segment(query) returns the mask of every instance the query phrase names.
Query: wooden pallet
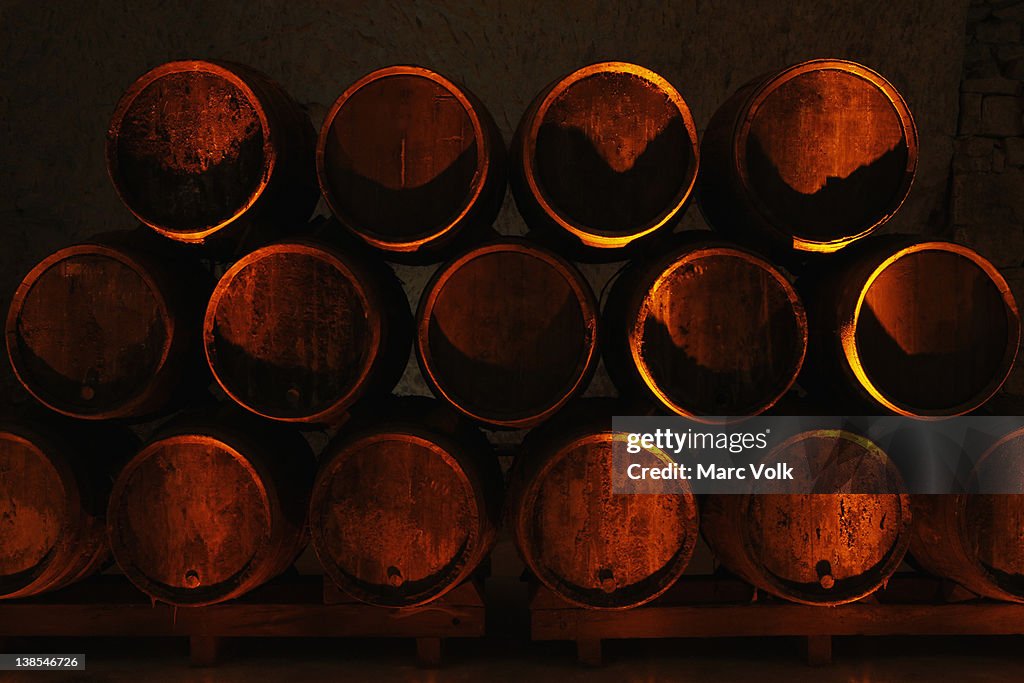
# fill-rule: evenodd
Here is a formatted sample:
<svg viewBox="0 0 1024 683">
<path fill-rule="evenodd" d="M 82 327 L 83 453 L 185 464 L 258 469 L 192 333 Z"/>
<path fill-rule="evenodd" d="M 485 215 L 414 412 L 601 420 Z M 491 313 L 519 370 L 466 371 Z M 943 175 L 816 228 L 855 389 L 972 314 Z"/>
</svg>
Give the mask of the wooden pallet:
<svg viewBox="0 0 1024 683">
<path fill-rule="evenodd" d="M 382 608 L 358 602 L 325 585 L 330 582 L 319 576 L 293 576 L 276 580 L 234 601 L 207 607 L 179 608 L 153 602 L 120 576 L 98 576 L 49 595 L 22 600 L 0 601 L 0 637 L 70 636 L 75 637 L 189 637 L 191 662 L 198 666 L 216 665 L 222 638 L 231 637 L 384 637 L 415 638 L 418 662 L 425 667 L 439 665 L 443 638 L 483 637 L 485 628 L 482 589 L 478 581 L 468 581 L 426 606 L 407 609 Z"/>
<path fill-rule="evenodd" d="M 1024 635 L 1024 604 L 1002 603 L 977 599 L 938 580 L 915 575 L 894 577 L 886 589 L 860 602 L 834 607 L 806 606 L 758 596 L 750 587 L 734 579 L 718 577 L 686 577 L 664 595 L 645 606 L 628 610 L 595 610 L 576 607 L 542 586 L 535 586 L 530 603 L 532 640 L 568 640 L 576 642 L 578 659 L 582 664 L 599 665 L 603 662 L 602 642 L 609 639 L 795 636 L 804 639 L 808 664 L 821 665 L 831 662 L 832 637 L 850 635 Z"/>
</svg>

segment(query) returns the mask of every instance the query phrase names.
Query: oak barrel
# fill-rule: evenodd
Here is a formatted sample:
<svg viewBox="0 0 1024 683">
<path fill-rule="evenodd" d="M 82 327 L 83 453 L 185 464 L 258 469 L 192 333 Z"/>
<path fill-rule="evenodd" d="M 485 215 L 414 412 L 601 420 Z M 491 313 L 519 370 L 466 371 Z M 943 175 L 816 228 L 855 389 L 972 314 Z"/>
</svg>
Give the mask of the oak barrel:
<svg viewBox="0 0 1024 683">
<path fill-rule="evenodd" d="M 910 542 L 912 516 L 909 496 L 895 466 L 877 445 L 861 436 L 842 430 L 811 430 L 786 439 L 765 458 L 766 464 L 785 463 L 792 467 L 795 481 L 779 485 L 790 487 L 803 485 L 814 492 L 805 494 L 777 493 L 710 495 L 702 499 L 702 534 L 722 565 L 763 591 L 790 601 L 813 605 L 836 605 L 855 601 L 881 588 L 903 560 Z"/>
<path fill-rule="evenodd" d="M 417 315 L 417 356 L 425 379 L 434 393 L 468 417 L 493 426 L 523 428 L 542 422 L 587 386 L 596 362 L 597 304 L 588 283 L 573 265 L 553 252 L 520 239 L 507 239 L 471 249 L 441 267 L 424 290 Z"/>
<path fill-rule="evenodd" d="M 715 229 L 800 252 L 833 252 L 871 233 L 893 216 L 909 192 L 918 163 L 918 135 L 908 106 L 895 87 L 879 74 L 863 65 L 843 60 L 821 59 L 804 62 L 756 79 L 740 88 L 712 117 L 702 141 L 702 167 L 698 193 L 701 211 Z"/>
<path fill-rule="evenodd" d="M 621 258 L 622 249 L 670 228 L 681 216 L 694 185 L 698 167 L 697 130 L 688 106 L 676 89 L 661 76 L 641 66 L 623 62 L 604 62 L 583 67 L 553 82 L 537 96 L 520 121 L 512 146 L 511 181 L 516 203 L 530 227 L 583 258 L 597 260 Z"/>
<path fill-rule="evenodd" d="M 879 406 L 896 413 L 911 416 L 942 416 L 963 414 L 981 406 L 998 391 L 1011 370 L 1020 340 L 1020 323 L 1017 305 L 1005 279 L 991 263 L 967 247 L 953 243 L 888 236 L 871 239 L 826 269 L 824 275 L 808 275 L 805 298 L 813 321 L 807 371 L 800 382 L 823 396 L 842 397 L 844 379 L 849 400 Z"/>
<path fill-rule="evenodd" d="M 470 577 L 491 550 L 496 534 L 503 482 L 498 462 L 485 438 L 455 413 L 426 398 L 409 398 L 404 406 L 388 406 L 356 422 L 326 447 L 312 495 L 310 517 L 312 545 L 330 579 L 353 597 L 371 604 L 394 607 L 413 607 L 435 600 Z"/>
<path fill-rule="evenodd" d="M 246 255 L 228 270 L 217 285 L 207 307 L 203 337 L 207 361 L 220 387 L 241 406 L 263 417 L 289 422 L 334 423 L 361 396 L 389 391 L 404 372 L 412 344 L 412 318 L 404 292 L 392 271 L 372 254 L 343 249 L 322 240 L 304 239 L 271 244 Z"/>
<path fill-rule="evenodd" d="M 910 551 L 915 561 L 931 573 L 957 582 L 980 596 L 1005 601 L 1024 602 L 1024 465 L 1024 430 L 1018 429 L 999 440 L 979 458 L 971 475 L 970 494 L 914 495 L 914 531 Z"/>
<path fill-rule="evenodd" d="M 315 464 L 307 442 L 281 425 L 269 425 L 239 416 L 226 417 L 211 409 L 209 417 L 181 417 L 146 444 L 124 468 L 113 486 L 107 518 L 111 548 L 119 567 L 136 586 L 156 600 L 179 606 L 209 605 L 238 597 L 288 569 L 306 544 L 305 523 Z"/>
<path fill-rule="evenodd" d="M 321 190 L 336 218 L 354 234 L 395 260 L 431 261 L 491 227 L 504 198 L 506 183 L 505 145 L 493 119 L 482 103 L 467 89 L 436 72 L 417 66 L 393 66 L 371 72 L 347 88 L 327 114 L 318 141 L 316 164 Z"/>
<path fill-rule="evenodd" d="M 201 382 L 196 361 L 205 275 L 137 248 L 112 240 L 68 247 L 51 254 L 34 267 L 17 288 L 8 313 L 5 332 L 8 357 L 20 384 L 42 404 L 63 415 L 84 419 L 108 419 L 146 416 L 162 409 L 175 399 L 177 390 L 194 381 Z"/>
<path fill-rule="evenodd" d="M 138 78 L 120 99 L 107 132 L 106 158 L 110 177 L 123 202 L 138 219 L 163 236 L 181 242 L 199 244 L 219 242 L 222 249 L 233 250 L 257 243 L 309 218 L 319 198 L 314 167 L 316 133 L 305 111 L 276 83 L 258 71 L 232 62 L 190 61 L 166 62 Z"/>
<path fill-rule="evenodd" d="M 678 414 L 692 417 L 754 415 L 769 409 L 792 386 L 800 370 L 807 347 L 808 326 L 802 302 L 785 275 L 756 253 L 729 243 L 692 239 L 659 257 L 635 262 L 612 286 L 603 315 L 603 347 L 606 369 L 623 394 L 643 398 Z"/>
<path fill-rule="evenodd" d="M 115 469 L 137 443 L 130 434 L 113 428 L 73 425 L 51 419 L 27 420 L 19 416 L 0 421 L 0 586 L 0 599 L 24 598 L 59 589 L 96 573 L 104 567 L 110 557 L 104 520 L 107 496 Z"/>
<path fill-rule="evenodd" d="M 511 475 L 506 519 L 523 561 L 538 580 L 565 600 L 588 609 L 623 609 L 639 606 L 660 596 L 683 574 L 692 556 L 698 536 L 698 506 L 686 481 L 644 481 L 633 487 L 633 493 L 617 493 L 614 487 L 613 442 L 626 440 L 627 434 L 612 432 L 610 415 L 607 420 L 581 419 L 546 425 L 528 435 Z M 665 465 L 655 454 L 646 451 L 629 460 L 643 464 L 648 457 L 652 466 Z"/>
</svg>

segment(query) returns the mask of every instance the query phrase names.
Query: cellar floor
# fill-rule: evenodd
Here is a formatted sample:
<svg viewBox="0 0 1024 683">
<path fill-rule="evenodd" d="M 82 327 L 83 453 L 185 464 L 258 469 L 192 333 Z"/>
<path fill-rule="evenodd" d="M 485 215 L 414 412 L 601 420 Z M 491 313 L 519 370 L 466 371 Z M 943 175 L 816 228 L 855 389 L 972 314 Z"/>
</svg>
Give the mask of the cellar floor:
<svg viewBox="0 0 1024 683">
<path fill-rule="evenodd" d="M 859 683 L 1024 681 L 1024 657 L 1020 657 L 1024 639 L 1018 637 L 962 638 L 837 638 L 831 667 L 809 668 L 798 658 L 798 644 L 792 639 L 680 640 L 676 641 L 614 642 L 606 646 L 607 666 L 589 669 L 575 664 L 573 647 L 566 643 L 524 643 L 500 640 L 454 642 L 445 648 L 446 664 L 438 671 L 416 668 L 411 641 L 234 641 L 227 646 L 221 666 L 208 669 L 189 668 L 183 641 L 91 641 L 85 674 L 29 673 L 0 675 L 5 683 L 37 683 L 73 680 L 77 683 L 161 683 L 180 682 L 217 683 L 345 681 L 439 683 L 451 682 L 610 683 L 648 683 L 672 681 L 789 683 L 796 681 Z M 54 648 L 67 653 L 72 643 L 53 643 Z"/>
</svg>

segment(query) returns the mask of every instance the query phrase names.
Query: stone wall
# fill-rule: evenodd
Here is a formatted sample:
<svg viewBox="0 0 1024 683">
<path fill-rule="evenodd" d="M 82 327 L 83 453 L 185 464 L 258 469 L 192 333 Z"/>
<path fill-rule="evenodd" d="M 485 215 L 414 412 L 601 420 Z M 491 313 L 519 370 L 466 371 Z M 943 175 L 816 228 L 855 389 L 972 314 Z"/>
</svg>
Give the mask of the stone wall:
<svg viewBox="0 0 1024 683">
<path fill-rule="evenodd" d="M 1022 36 L 1024 21 L 1024 0 L 972 0 L 968 13 L 964 69 L 960 98 L 960 112 L 953 163 L 951 218 L 954 239 L 973 247 L 1000 267 L 1014 291 L 1019 305 L 1024 304 L 1024 42 Z M 1024 362 L 1019 362 L 1005 388 L 1008 393 L 1024 396 Z"/>
</svg>

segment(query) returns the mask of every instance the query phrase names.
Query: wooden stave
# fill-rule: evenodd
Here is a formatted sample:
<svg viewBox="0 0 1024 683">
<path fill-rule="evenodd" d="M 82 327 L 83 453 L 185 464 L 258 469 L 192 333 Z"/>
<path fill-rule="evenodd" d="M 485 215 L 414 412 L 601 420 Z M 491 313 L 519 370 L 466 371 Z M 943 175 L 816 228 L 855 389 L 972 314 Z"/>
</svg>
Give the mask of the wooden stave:
<svg viewBox="0 0 1024 683">
<path fill-rule="evenodd" d="M 919 494 L 912 496 L 914 516 L 910 549 L 910 555 L 916 564 L 930 574 L 957 583 L 978 596 L 1008 602 L 1024 603 L 1024 584 L 1001 581 L 997 573 L 986 568 L 980 558 L 972 551 L 967 529 L 969 519 L 967 508 L 972 493 L 948 493 L 944 494 Z M 975 462 L 975 473 L 988 457 L 1002 446 L 1024 436 L 1024 430 L 1018 429 L 997 440 Z M 989 494 L 1004 495 L 1021 500 L 1020 494 Z"/>
<path fill-rule="evenodd" d="M 638 405 L 618 400 L 586 398 L 575 401 L 553 420 L 532 431 L 525 441 L 509 474 L 509 485 L 504 514 L 504 523 L 510 530 L 520 557 L 533 577 L 570 604 L 587 609 L 614 611 L 637 608 L 653 601 L 670 589 L 683 574 L 694 552 L 699 532 L 702 507 L 684 482 L 687 517 L 685 521 L 689 531 L 684 545 L 677 550 L 671 564 L 660 570 L 654 589 L 641 591 L 636 596 L 617 589 L 607 599 L 595 600 L 593 596 L 562 586 L 544 566 L 528 542 L 529 504 L 536 498 L 537 488 L 543 476 L 557 463 L 557 459 L 570 449 L 588 439 L 611 437 L 614 433 L 611 428 L 611 415 L 636 413 Z"/>
<path fill-rule="evenodd" d="M 798 382 L 836 412 L 854 413 L 882 409 L 889 413 L 913 417 L 939 417 L 963 415 L 977 410 L 996 395 L 1008 377 L 1017 354 L 1021 335 L 1020 315 L 1011 290 L 997 269 L 973 250 L 955 243 L 906 235 L 880 235 L 871 237 L 849 248 L 826 264 L 806 269 L 796 283 L 806 303 L 810 320 L 808 354 Z M 1010 340 L 1000 373 L 984 391 L 952 408 L 940 410 L 927 410 L 904 405 L 881 394 L 880 389 L 865 387 L 866 371 L 863 378 L 855 371 L 844 335 L 850 338 L 856 328 L 856 314 L 861 293 L 871 276 L 889 260 L 919 250 L 934 248 L 964 255 L 989 276 L 1006 303 Z"/>
<path fill-rule="evenodd" d="M 205 413 L 198 410 L 182 414 L 161 428 L 123 467 L 113 485 L 107 510 L 106 532 L 114 559 L 125 576 L 139 589 L 155 600 L 182 607 L 209 606 L 237 598 L 281 574 L 291 567 L 308 543 L 307 513 L 308 500 L 315 464 L 312 452 L 305 440 L 289 428 L 259 420 L 230 407 L 211 405 Z M 226 591 L 204 591 L 195 599 L 189 599 L 185 589 L 166 590 L 135 567 L 131 560 L 131 546 L 121 540 L 121 528 L 125 521 L 119 513 L 128 480 L 141 463 L 163 443 L 189 437 L 199 437 L 220 443 L 241 456 L 266 492 L 272 529 L 268 541 L 260 550 L 259 563 Z"/>
<path fill-rule="evenodd" d="M 563 407 L 585 390 L 596 369 L 598 352 L 599 328 L 599 317 L 596 297 L 582 274 L 567 260 L 533 240 L 514 237 L 502 237 L 463 252 L 440 267 L 424 288 L 416 314 L 416 333 L 415 350 L 418 364 L 425 382 L 435 396 L 466 417 L 480 424 L 499 429 L 515 429 L 532 427 L 552 417 Z M 567 279 L 579 300 L 588 334 L 586 342 L 587 357 L 577 375 L 575 384 L 554 403 L 525 417 L 510 419 L 489 417 L 474 412 L 473 408 L 461 405 L 447 395 L 431 366 L 428 344 L 430 317 L 436 295 L 445 282 L 460 266 L 475 257 L 499 251 L 507 251 L 537 255 L 543 260 L 551 264 Z"/>
<path fill-rule="evenodd" d="M 679 92 L 659 74 L 638 65 L 615 61 L 595 63 L 573 71 L 551 82 L 531 101 L 520 120 L 510 145 L 509 182 L 517 208 L 529 227 L 531 236 L 539 242 L 576 260 L 587 262 L 601 262 L 614 261 L 654 252 L 681 219 L 695 193 L 701 156 L 695 125 L 688 107 Z M 532 188 L 537 183 L 530 179 L 531 144 L 535 144 L 535 135 L 531 134 L 540 109 L 555 89 L 577 77 L 600 73 L 603 68 L 655 78 L 668 88 L 682 106 L 682 117 L 693 142 L 692 171 L 688 188 L 677 197 L 677 205 L 666 212 L 655 227 L 646 226 L 633 235 L 617 240 L 607 240 L 596 233 L 591 234 L 583 227 L 572 225 L 551 213 Z"/>
<path fill-rule="evenodd" d="M 790 378 L 775 391 L 753 415 L 760 414 L 773 408 L 795 384 L 803 366 L 807 353 L 809 328 L 802 298 L 777 267 L 758 253 L 736 243 L 694 235 L 675 239 L 675 246 L 653 257 L 630 263 L 611 285 L 602 313 L 602 356 L 612 381 L 623 395 L 661 411 L 667 411 L 698 421 L 707 421 L 701 412 L 678 406 L 650 385 L 638 368 L 633 352 L 634 342 L 632 325 L 616 323 L 626 320 L 634 320 L 648 291 L 657 278 L 679 260 L 705 253 L 739 256 L 775 275 L 778 282 L 783 285 L 793 305 L 802 351 Z"/>
<path fill-rule="evenodd" d="M 312 214 L 319 199 L 313 163 L 317 135 L 306 112 L 282 86 L 261 72 L 246 65 L 226 60 L 180 60 L 161 64 L 137 78 L 121 97 L 112 115 L 106 138 L 106 158 L 108 175 L 122 203 L 143 224 L 166 239 L 203 248 L 209 253 L 219 258 L 236 256 L 302 224 Z M 249 96 L 261 119 L 273 159 L 249 205 L 236 211 L 233 216 L 217 225 L 200 227 L 186 232 L 166 228 L 137 210 L 126 195 L 118 175 L 118 136 L 123 118 L 139 93 L 162 76 L 189 71 L 206 72 L 219 76 Z"/>
<path fill-rule="evenodd" d="M 310 502 L 310 519 L 311 544 L 327 576 L 343 591 L 361 602 L 382 607 L 403 608 L 422 607 L 440 598 L 470 578 L 486 560 L 497 539 L 504 493 L 504 479 L 492 448 L 481 432 L 468 421 L 437 400 L 414 396 L 384 397 L 364 404 L 353 417 L 352 425 L 342 429 L 323 451 Z M 356 577 L 347 574 L 329 548 L 324 531 L 318 521 L 323 518 L 330 503 L 328 492 L 333 477 L 351 451 L 369 442 L 391 436 L 406 437 L 432 444 L 442 449 L 459 468 L 460 477 L 472 491 L 477 510 L 474 546 L 458 559 L 457 571 L 449 572 L 441 583 L 432 584 L 411 595 L 390 595 L 386 587 L 366 585 Z"/>
<path fill-rule="evenodd" d="M 5 323 L 6 355 L 16 379 L 37 403 L 60 415 L 83 420 L 107 420 L 148 418 L 175 407 L 196 390 L 210 382 L 204 365 L 196 352 L 201 323 L 200 303 L 208 294 L 211 285 L 208 273 L 187 256 L 154 248 L 152 241 L 136 232 L 103 233 L 88 241 L 55 251 L 38 263 L 22 280 L 12 298 Z M 58 397 L 48 396 L 44 387 L 34 387 L 35 380 L 26 376 L 22 370 L 17 328 L 21 310 L 26 298 L 41 275 L 66 258 L 89 254 L 103 255 L 118 261 L 137 273 L 157 299 L 170 334 L 160 365 L 149 382 L 132 397 L 115 406 L 95 412 L 85 412 L 63 404 Z"/>
<path fill-rule="evenodd" d="M 488 239 L 493 235 L 492 225 L 502 206 L 508 181 L 507 149 L 502 135 L 492 115 L 480 99 L 465 87 L 426 67 L 411 65 L 395 65 L 371 71 L 346 88 L 328 111 L 318 135 L 316 145 L 316 173 L 319 189 L 339 226 L 392 261 L 417 265 L 437 263 L 472 245 Z M 468 116 L 479 134 L 478 178 L 472 191 L 473 196 L 454 221 L 432 234 L 413 240 L 387 240 L 375 236 L 346 217 L 333 193 L 326 168 L 326 143 L 334 121 L 348 99 L 364 87 L 380 79 L 397 75 L 423 77 L 447 89 L 463 102 Z"/>
<path fill-rule="evenodd" d="M 910 547 L 915 512 L 910 494 L 905 491 L 899 495 L 901 514 L 900 532 L 894 546 L 887 551 L 882 568 L 870 568 L 874 575 L 872 579 L 833 599 L 823 599 L 786 585 L 751 557 L 747 531 L 751 517 L 747 513 L 748 505 L 754 496 L 747 494 L 706 495 L 702 497 L 701 534 L 719 561 L 732 572 L 756 588 L 788 601 L 811 606 L 828 607 L 851 603 L 865 598 L 882 588 L 899 567 Z M 844 437 L 871 445 L 875 454 L 880 454 L 886 458 L 890 472 L 896 472 L 895 467 L 882 450 L 867 440 L 844 431 Z M 778 447 L 780 449 L 797 439 L 814 432 L 796 434 Z M 796 495 L 790 500 L 799 500 L 802 496 Z"/>
<path fill-rule="evenodd" d="M 26 598 L 58 590 L 94 575 L 107 567 L 111 559 L 106 533 L 105 515 L 107 499 L 114 475 L 138 444 L 137 440 L 128 430 L 110 425 L 91 423 L 77 423 L 31 408 L 15 411 L 0 420 L 0 438 L 13 439 L 30 447 L 51 465 L 61 482 L 68 505 L 59 541 L 47 556 L 43 565 L 22 576 L 0 591 L 0 600 Z"/>
<path fill-rule="evenodd" d="M 798 63 L 777 71 L 761 75 L 744 84 L 715 111 L 702 138 L 702 169 L 698 179 L 697 198 L 699 209 L 706 222 L 715 229 L 771 253 L 777 260 L 798 262 L 816 254 L 834 253 L 875 232 L 896 214 L 908 195 L 917 169 L 919 148 L 916 124 L 906 103 L 890 82 L 872 69 L 852 61 L 839 59 L 816 59 Z M 846 70 L 870 81 L 883 91 L 891 90 L 891 101 L 898 113 L 905 131 L 908 150 L 908 166 L 897 202 L 872 225 L 853 235 L 847 235 L 831 240 L 817 240 L 800 238 L 787 233 L 784 226 L 774 224 L 754 206 L 736 166 L 737 151 L 734 146 L 741 131 L 749 128 L 749 107 L 758 99 L 770 92 L 775 83 L 792 74 L 821 67 Z"/>
<path fill-rule="evenodd" d="M 413 342 L 413 318 L 403 288 L 394 271 L 375 254 L 358 244 L 330 235 L 338 226 L 330 222 L 325 222 L 297 237 L 272 243 L 249 253 L 225 272 L 209 298 L 203 324 L 202 342 L 205 361 L 215 381 L 233 402 L 248 411 L 265 419 L 303 425 L 336 425 L 344 422 L 350 409 L 362 399 L 382 396 L 392 389 L 404 373 Z M 333 263 L 350 274 L 350 280 L 366 298 L 369 317 L 373 320 L 375 335 L 371 343 L 378 347 L 357 384 L 331 405 L 313 414 L 287 417 L 273 414 L 240 396 L 228 386 L 230 382 L 217 371 L 213 335 L 217 305 L 234 277 L 243 268 L 260 257 L 281 252 L 314 255 Z"/>
</svg>

